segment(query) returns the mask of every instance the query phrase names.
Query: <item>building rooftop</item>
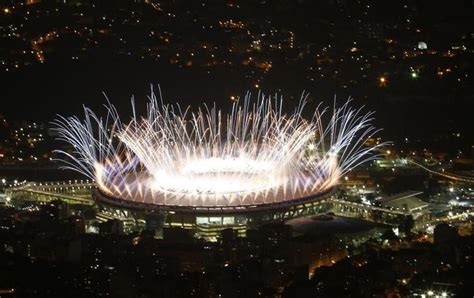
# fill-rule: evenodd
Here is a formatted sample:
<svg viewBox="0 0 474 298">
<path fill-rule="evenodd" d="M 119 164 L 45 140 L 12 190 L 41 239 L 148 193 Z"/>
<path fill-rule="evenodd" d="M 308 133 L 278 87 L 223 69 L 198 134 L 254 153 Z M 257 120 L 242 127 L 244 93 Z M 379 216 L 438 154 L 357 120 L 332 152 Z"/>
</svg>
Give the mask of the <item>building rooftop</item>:
<svg viewBox="0 0 474 298">
<path fill-rule="evenodd" d="M 416 191 L 408 191 L 397 194 L 383 198 L 379 200 L 383 207 L 398 210 L 402 210 L 406 211 L 411 212 L 422 209 L 429 206 L 428 203 L 416 197 L 424 192 Z"/>
</svg>

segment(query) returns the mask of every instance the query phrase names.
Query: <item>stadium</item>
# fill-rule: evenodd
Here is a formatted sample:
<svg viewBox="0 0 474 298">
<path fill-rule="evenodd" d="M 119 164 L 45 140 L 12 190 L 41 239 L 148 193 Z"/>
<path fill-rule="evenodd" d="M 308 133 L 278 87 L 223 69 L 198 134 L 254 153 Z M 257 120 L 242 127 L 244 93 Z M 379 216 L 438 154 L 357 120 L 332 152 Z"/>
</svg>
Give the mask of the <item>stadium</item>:
<svg viewBox="0 0 474 298">
<path fill-rule="evenodd" d="M 84 121 L 77 117 L 60 117 L 53 123 L 59 139 L 70 145 L 71 150 L 58 150 L 65 168 L 76 171 L 95 182 L 93 198 L 102 210 L 121 217 L 125 215 L 140 220 L 151 219 L 157 226 L 178 226 L 191 229 L 204 237 L 208 237 L 223 229 L 230 227 L 244 232 L 248 228 L 262 223 L 299 215 L 306 210 L 320 208 L 337 186 L 339 179 L 352 169 L 377 157 L 377 148 L 383 145 L 367 146 L 367 140 L 379 131 L 371 124 L 373 115 L 350 107 L 350 100 L 340 107 L 323 108 L 320 104 L 309 118 L 303 117 L 307 96 L 303 96 L 292 112 L 284 112 L 283 101 L 280 97 L 267 97 L 261 94 L 253 101 L 249 93 L 241 103 L 235 102 L 228 113 L 214 107 L 204 106 L 195 111 L 176 105 L 165 104 L 151 92 L 144 116 L 137 115 L 133 100 L 131 121 L 123 122 L 114 106 L 109 103 L 106 107 L 106 115 L 101 117 L 85 107 Z"/>
</svg>

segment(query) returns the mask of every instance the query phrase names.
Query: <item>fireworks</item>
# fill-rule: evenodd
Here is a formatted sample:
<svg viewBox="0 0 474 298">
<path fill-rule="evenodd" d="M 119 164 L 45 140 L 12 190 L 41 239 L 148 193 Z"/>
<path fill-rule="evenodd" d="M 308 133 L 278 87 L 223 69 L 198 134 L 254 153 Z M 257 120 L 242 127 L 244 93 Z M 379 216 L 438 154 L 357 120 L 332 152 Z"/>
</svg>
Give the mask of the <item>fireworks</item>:
<svg viewBox="0 0 474 298">
<path fill-rule="evenodd" d="M 371 147 L 365 145 L 366 141 L 379 131 L 371 125 L 373 113 L 363 113 L 361 109 L 351 109 L 348 102 L 338 108 L 317 108 L 309 120 L 301 116 L 307 101 L 304 95 L 292 113 L 283 113 L 283 102 L 281 98 L 260 96 L 253 102 L 248 94 L 241 103 L 237 102 L 232 105 L 231 111 L 227 114 L 213 106 L 205 106 L 194 112 L 176 105 L 165 104 L 151 92 L 145 116 L 137 116 L 133 100 L 131 121 L 122 122 L 115 107 L 110 103 L 106 106 L 107 112 L 103 119 L 84 107 L 85 119 L 59 117 L 54 123 L 60 139 L 73 146 L 73 152 L 60 151 L 65 167 L 79 172 L 96 181 L 100 191 L 110 197 L 128 201 L 165 206 L 232 207 L 278 203 L 316 195 L 329 189 L 338 183 L 339 178 L 355 167 L 378 156 L 374 152 L 381 144 Z M 328 118 L 327 124 L 323 126 L 324 118 Z"/>
</svg>

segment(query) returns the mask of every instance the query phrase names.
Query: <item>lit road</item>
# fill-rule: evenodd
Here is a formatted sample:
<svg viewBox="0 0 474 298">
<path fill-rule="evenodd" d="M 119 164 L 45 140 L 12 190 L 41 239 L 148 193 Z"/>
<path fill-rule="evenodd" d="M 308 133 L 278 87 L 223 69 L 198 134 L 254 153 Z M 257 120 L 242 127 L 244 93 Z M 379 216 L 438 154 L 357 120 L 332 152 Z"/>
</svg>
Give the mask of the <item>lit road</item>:
<svg viewBox="0 0 474 298">
<path fill-rule="evenodd" d="M 451 173 L 445 172 L 439 172 L 431 169 L 425 166 L 410 159 L 408 161 L 416 166 L 433 174 L 434 174 L 450 179 L 458 181 L 461 181 L 470 183 L 474 183 L 474 178 L 472 177 L 456 175 Z"/>
</svg>

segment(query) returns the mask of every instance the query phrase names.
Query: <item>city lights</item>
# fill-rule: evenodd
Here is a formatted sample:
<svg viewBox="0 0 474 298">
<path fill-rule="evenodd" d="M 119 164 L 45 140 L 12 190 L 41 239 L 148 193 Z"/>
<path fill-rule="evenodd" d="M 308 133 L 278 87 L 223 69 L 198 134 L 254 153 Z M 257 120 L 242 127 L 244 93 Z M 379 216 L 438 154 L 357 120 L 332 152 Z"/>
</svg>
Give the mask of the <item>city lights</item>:
<svg viewBox="0 0 474 298">
<path fill-rule="evenodd" d="M 385 297 L 445 298 L 473 296 L 474 223 L 474 95 L 473 1 L 268 1 L 177 1 L 5 0 L 0 6 L 2 47 L 0 61 L 2 80 L 0 125 L 0 297 Z M 164 94 L 157 84 L 167 86 Z"/>
</svg>

